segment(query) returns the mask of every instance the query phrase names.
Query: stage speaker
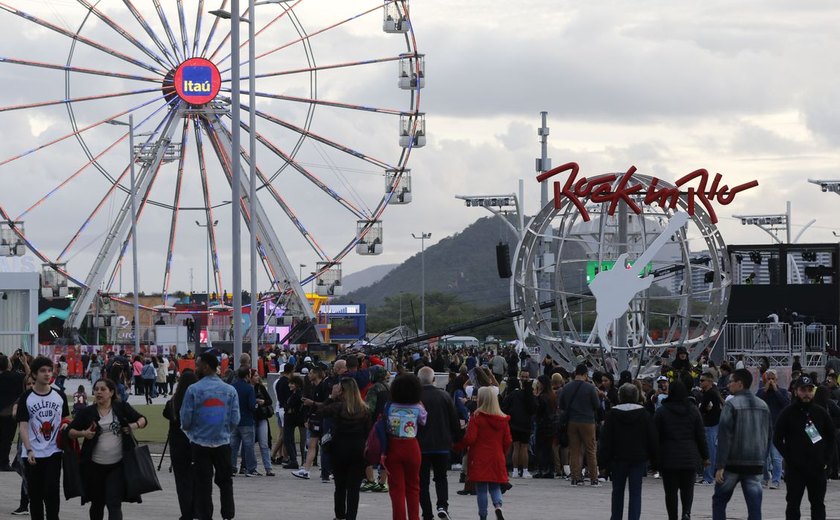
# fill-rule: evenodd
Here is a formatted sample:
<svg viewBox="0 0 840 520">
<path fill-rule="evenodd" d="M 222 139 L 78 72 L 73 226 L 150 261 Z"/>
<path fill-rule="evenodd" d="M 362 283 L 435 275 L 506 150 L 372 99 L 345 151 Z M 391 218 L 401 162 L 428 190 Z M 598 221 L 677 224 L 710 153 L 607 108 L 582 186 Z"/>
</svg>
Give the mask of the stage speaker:
<svg viewBox="0 0 840 520">
<path fill-rule="evenodd" d="M 779 278 L 779 263 L 778 258 L 774 257 L 769 257 L 767 262 L 770 281 L 770 284 L 775 285 L 780 283 Z"/>
<path fill-rule="evenodd" d="M 497 270 L 500 278 L 508 278 L 512 277 L 511 268 L 510 250 L 507 243 L 500 242 L 496 247 Z"/>
</svg>

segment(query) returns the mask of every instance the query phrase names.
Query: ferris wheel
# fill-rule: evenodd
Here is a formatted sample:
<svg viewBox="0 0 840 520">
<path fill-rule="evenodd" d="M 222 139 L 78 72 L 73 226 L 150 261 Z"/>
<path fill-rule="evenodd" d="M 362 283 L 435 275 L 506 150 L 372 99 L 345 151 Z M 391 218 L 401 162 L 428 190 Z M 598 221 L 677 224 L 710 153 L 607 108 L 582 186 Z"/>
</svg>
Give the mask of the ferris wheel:
<svg viewBox="0 0 840 520">
<path fill-rule="evenodd" d="M 121 275 L 131 234 L 131 193 L 136 193 L 136 232 L 145 286 L 158 287 L 165 300 L 193 265 L 200 268 L 207 257 L 207 290 L 221 295 L 228 266 L 230 204 L 239 203 L 242 222 L 256 231 L 266 293 L 286 294 L 299 311 L 312 316 L 301 285 L 312 282 L 318 294 L 335 296 L 341 292 L 341 260 L 350 253 L 373 255 L 383 253 L 383 214 L 389 205 L 411 202 L 410 151 L 425 144 L 425 118 L 420 109 L 420 89 L 425 86 L 425 57 L 418 52 L 407 0 L 270 0 L 242 16 L 242 24 L 255 24 L 256 127 L 240 122 L 242 136 L 256 136 L 257 197 L 253 216 L 248 195 L 250 157 L 247 142 L 232 160 L 231 21 L 209 12 L 227 0 L 134 1 L 130 0 L 1 0 L 0 75 L 6 85 L 0 97 L 0 122 L 6 136 L 0 146 L 0 255 L 21 255 L 29 249 L 43 262 L 42 291 L 45 296 L 66 296 L 68 281 L 81 288 L 65 327 L 79 328 L 97 295 L 121 292 Z M 231 202 L 233 161 L 240 161 L 242 200 Z M 248 77 L 248 39 L 242 38 L 240 77 Z M 248 113 L 248 90 L 242 81 L 242 112 Z M 129 174 L 132 161 L 137 173 L 133 186 Z M 131 117 L 133 134 L 123 126 Z"/>
</svg>

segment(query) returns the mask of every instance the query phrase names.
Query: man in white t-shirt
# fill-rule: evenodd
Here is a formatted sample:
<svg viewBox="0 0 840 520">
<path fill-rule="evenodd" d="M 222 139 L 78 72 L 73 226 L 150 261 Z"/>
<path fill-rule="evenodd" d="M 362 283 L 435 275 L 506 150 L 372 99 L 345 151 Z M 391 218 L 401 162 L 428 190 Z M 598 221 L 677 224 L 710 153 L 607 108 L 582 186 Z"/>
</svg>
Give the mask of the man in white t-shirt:
<svg viewBox="0 0 840 520">
<path fill-rule="evenodd" d="M 26 454 L 25 467 L 31 515 L 34 520 L 43 520 L 46 516 L 46 520 L 59 520 L 60 495 L 61 451 L 56 442 L 62 428 L 62 419 L 70 415 L 66 397 L 50 385 L 53 373 L 53 362 L 47 358 L 39 356 L 31 363 L 31 370 L 35 378 L 35 386 L 22 395 L 18 405 L 16 419 L 19 424 L 20 437 Z"/>
</svg>

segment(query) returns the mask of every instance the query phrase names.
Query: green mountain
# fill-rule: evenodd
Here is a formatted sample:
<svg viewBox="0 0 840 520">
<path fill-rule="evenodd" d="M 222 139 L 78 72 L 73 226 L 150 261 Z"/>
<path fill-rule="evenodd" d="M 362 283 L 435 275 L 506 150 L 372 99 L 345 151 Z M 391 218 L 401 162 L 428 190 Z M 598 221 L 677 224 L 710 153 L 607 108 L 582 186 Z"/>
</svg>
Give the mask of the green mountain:
<svg viewBox="0 0 840 520">
<path fill-rule="evenodd" d="M 509 304 L 509 279 L 499 278 L 496 261 L 496 247 L 499 242 L 508 243 L 512 257 L 516 251 L 517 237 L 497 216 L 481 218 L 461 232 L 445 238 L 425 250 L 425 282 L 426 294 L 439 293 L 454 296 L 459 302 L 480 308 L 496 307 Z M 406 295 L 419 295 L 421 291 L 421 254 L 417 253 L 395 268 L 377 282 L 348 293 L 341 298 L 341 302 L 366 303 L 371 309 L 381 306 L 387 298 L 397 301 L 402 293 Z"/>
</svg>

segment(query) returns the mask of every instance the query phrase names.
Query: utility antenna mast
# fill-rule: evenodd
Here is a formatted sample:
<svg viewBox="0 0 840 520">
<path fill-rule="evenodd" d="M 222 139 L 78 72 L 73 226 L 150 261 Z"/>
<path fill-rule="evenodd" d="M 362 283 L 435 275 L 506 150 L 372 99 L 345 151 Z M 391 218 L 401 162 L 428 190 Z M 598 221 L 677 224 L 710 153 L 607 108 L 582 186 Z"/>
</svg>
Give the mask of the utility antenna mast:
<svg viewBox="0 0 840 520">
<path fill-rule="evenodd" d="M 539 258 L 538 263 L 540 273 L 537 278 L 539 301 L 544 302 L 551 299 L 551 273 L 554 268 L 555 261 L 551 251 L 551 227 L 546 230 L 546 235 L 538 239 Z M 541 146 L 541 156 L 536 159 L 536 170 L 538 174 L 546 172 L 552 168 L 551 158 L 548 157 L 548 137 L 550 130 L 547 124 L 547 111 L 541 111 L 541 126 L 537 129 L 537 133 L 540 138 Z M 549 181 L 541 181 L 541 189 L 540 210 L 549 203 Z M 551 320 L 551 310 L 547 308 L 544 312 L 544 319 Z"/>
</svg>

